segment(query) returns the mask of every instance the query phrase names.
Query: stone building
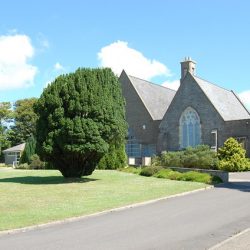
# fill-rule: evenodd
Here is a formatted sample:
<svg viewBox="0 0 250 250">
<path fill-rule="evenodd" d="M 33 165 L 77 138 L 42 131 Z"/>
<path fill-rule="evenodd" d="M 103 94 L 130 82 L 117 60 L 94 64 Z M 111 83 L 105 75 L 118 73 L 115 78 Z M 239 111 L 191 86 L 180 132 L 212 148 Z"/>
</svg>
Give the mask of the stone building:
<svg viewBox="0 0 250 250">
<path fill-rule="evenodd" d="M 250 155 L 250 113 L 233 91 L 222 88 L 195 75 L 196 69 L 196 63 L 188 57 L 181 64 L 181 73 L 180 86 L 177 92 L 172 90 L 132 76 L 128 76 L 124 70 L 120 77 L 123 92 L 126 102 L 126 118 L 129 125 L 128 139 L 126 149 L 129 157 L 138 157 L 151 156 L 164 150 L 171 151 L 175 151 L 183 149 L 189 146 L 195 146 L 201 144 L 209 145 L 211 149 L 216 150 L 221 147 L 227 138 L 232 137 L 236 138 L 243 146 L 247 151 L 248 158 Z"/>
</svg>

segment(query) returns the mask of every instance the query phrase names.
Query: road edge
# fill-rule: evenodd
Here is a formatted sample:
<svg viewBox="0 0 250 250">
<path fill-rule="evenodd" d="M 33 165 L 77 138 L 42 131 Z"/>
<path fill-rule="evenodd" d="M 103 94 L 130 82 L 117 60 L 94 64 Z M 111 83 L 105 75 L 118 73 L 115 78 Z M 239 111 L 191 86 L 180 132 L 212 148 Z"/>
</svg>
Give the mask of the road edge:
<svg viewBox="0 0 250 250">
<path fill-rule="evenodd" d="M 163 197 L 146 201 L 142 202 L 140 202 L 128 205 L 98 212 L 92 214 L 73 217 L 68 218 L 60 220 L 53 221 L 51 222 L 34 225 L 20 228 L 12 229 L 8 230 L 0 231 L 0 237 L 6 235 L 19 233 L 23 233 L 29 231 L 33 231 L 31 230 L 46 228 L 51 226 L 56 225 L 64 224 L 81 220 L 88 218 L 99 216 L 110 213 L 120 211 L 137 207 L 143 206 L 161 201 L 178 197 L 184 196 L 195 193 L 211 189 L 212 189 L 216 186 L 211 185 L 210 186 L 181 193 Z"/>
<path fill-rule="evenodd" d="M 248 228 L 244 230 L 239 233 L 238 233 L 223 241 L 219 243 L 208 249 L 209 250 L 219 250 L 220 248 L 221 247 L 226 246 L 224 245 L 232 243 L 235 239 L 236 240 L 243 235 L 248 233 L 250 232 L 250 228 Z"/>
</svg>

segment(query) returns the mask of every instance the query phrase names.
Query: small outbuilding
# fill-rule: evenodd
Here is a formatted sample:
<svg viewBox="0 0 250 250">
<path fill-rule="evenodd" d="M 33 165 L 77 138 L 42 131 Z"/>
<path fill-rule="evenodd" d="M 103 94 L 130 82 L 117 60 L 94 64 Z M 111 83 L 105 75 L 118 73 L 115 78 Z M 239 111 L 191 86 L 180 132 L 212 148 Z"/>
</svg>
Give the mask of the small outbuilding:
<svg viewBox="0 0 250 250">
<path fill-rule="evenodd" d="M 13 165 L 13 167 L 19 164 L 19 161 L 22 154 L 25 148 L 25 143 L 23 143 L 18 145 L 7 149 L 3 151 L 5 160 L 5 164 L 8 165 Z"/>
</svg>

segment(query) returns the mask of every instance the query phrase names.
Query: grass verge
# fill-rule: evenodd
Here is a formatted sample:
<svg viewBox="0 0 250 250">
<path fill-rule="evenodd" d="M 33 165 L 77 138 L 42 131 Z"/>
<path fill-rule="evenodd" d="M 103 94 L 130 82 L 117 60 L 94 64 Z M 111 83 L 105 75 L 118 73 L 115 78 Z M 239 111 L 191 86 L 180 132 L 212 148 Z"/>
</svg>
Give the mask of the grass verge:
<svg viewBox="0 0 250 250">
<path fill-rule="evenodd" d="M 7 171 L 0 171 L 0 198 L 1 196 L 0 209 L 1 213 L 0 220 L 0 230 L 4 230 L 18 228 L 67 218 L 77 216 L 86 215 L 117 207 L 162 197 L 206 187 L 207 185 L 199 183 L 176 181 L 154 178 L 147 178 L 137 175 L 115 171 L 103 170 L 96 170 L 91 176 L 83 178 L 70 180 L 64 179 L 58 171 L 54 170 L 9 170 Z"/>
</svg>

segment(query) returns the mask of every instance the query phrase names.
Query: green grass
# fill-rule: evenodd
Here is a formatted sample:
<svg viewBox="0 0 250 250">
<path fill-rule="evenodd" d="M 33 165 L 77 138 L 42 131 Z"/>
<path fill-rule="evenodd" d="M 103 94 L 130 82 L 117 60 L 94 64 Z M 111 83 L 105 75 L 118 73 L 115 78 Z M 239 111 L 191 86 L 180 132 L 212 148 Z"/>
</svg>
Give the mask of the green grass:
<svg viewBox="0 0 250 250">
<path fill-rule="evenodd" d="M 91 176 L 75 180 L 65 180 L 57 170 L 0 170 L 0 230 L 4 230 L 23 227 L 62 219 L 70 217 L 85 215 L 113 208 L 179 193 L 205 187 L 205 184 L 199 183 L 176 181 L 147 177 L 115 171 L 101 170 L 96 170 Z"/>
</svg>

